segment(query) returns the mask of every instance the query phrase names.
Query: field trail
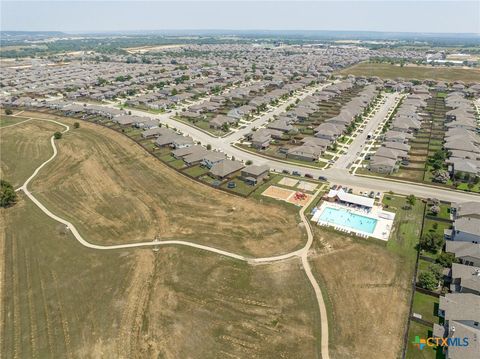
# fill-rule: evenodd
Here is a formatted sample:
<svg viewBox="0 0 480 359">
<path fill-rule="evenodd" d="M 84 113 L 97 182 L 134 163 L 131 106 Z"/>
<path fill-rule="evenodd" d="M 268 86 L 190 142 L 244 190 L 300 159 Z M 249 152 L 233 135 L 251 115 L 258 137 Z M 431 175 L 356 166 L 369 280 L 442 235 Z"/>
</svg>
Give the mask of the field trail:
<svg viewBox="0 0 480 359">
<path fill-rule="evenodd" d="M 82 237 L 76 227 L 69 221 L 53 213 L 29 191 L 28 186 L 33 179 L 38 175 L 41 170 L 57 157 L 58 152 L 53 135 L 50 140 L 53 151 L 53 155 L 39 166 L 17 191 L 23 191 L 27 197 L 49 217 L 65 225 L 79 243 L 88 248 L 100 250 L 123 249 L 145 247 L 154 247 L 176 245 L 192 247 L 245 262 L 249 264 L 271 263 L 296 257 L 301 259 L 303 268 L 314 290 L 315 295 L 320 313 L 321 327 L 321 355 L 322 359 L 329 359 L 328 338 L 328 325 L 325 305 L 320 288 L 311 270 L 308 260 L 308 254 L 313 242 L 313 236 L 310 224 L 304 214 L 305 209 L 309 206 L 324 188 L 322 185 L 317 191 L 299 211 L 299 215 L 307 234 L 307 241 L 303 248 L 279 255 L 260 257 L 250 257 L 208 246 L 181 240 L 158 240 L 134 243 L 111 245 L 101 245 L 90 243 Z M 138 326 L 140 322 L 139 316 L 143 315 L 147 301 L 147 294 L 151 291 L 144 287 L 145 281 L 139 288 L 133 287 L 134 295 L 140 295 L 143 299 L 137 302 L 137 306 L 131 307 L 125 311 L 123 321 L 129 325 L 132 331 L 130 334 L 139 335 L 140 328 Z M 64 127 L 63 134 L 67 133 L 70 129 L 70 126 L 58 121 L 49 119 L 35 118 L 36 120 L 47 121 L 60 125 Z M 128 340 L 124 343 L 124 347 L 123 353 L 133 350 L 132 345 Z M 67 348 L 68 350 L 68 323 L 64 323 L 64 329 Z M 148 284 L 152 280 L 145 282 Z"/>
</svg>

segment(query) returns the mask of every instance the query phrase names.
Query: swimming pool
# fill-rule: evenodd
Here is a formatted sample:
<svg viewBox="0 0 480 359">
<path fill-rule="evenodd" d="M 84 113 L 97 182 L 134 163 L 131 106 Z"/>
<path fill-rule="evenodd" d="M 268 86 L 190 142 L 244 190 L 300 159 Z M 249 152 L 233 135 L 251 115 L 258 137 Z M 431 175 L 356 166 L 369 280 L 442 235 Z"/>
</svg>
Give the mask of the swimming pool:
<svg viewBox="0 0 480 359">
<path fill-rule="evenodd" d="M 319 220 L 335 225 L 346 227 L 355 230 L 370 234 L 374 232 L 377 223 L 376 219 L 367 217 L 350 212 L 345 209 L 334 208 L 330 207 L 325 207 L 319 218 Z"/>
</svg>

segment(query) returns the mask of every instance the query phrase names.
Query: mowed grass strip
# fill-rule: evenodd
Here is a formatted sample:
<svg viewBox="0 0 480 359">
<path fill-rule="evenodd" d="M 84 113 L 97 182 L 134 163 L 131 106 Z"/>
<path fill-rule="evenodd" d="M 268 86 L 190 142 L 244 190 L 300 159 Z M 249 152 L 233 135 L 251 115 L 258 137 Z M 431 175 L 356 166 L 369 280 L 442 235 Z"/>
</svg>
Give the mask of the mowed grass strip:
<svg viewBox="0 0 480 359">
<path fill-rule="evenodd" d="M 455 67 L 442 67 L 420 66 L 403 66 L 381 63 L 374 63 L 364 62 L 342 70 L 338 73 L 345 75 L 351 74 L 357 76 L 377 76 L 384 79 L 394 79 L 398 77 L 401 77 L 405 79 L 416 79 L 420 80 L 431 79 L 439 81 L 463 81 L 466 83 L 480 82 L 480 69 L 467 69 Z"/>
<path fill-rule="evenodd" d="M 32 120 L 15 126 L 0 129 L 0 177 L 10 182 L 15 188 L 23 184 L 24 182 L 40 164 L 49 158 L 54 153 L 50 143 L 50 139 L 54 132 L 64 129 L 59 125 L 44 121 Z"/>
<path fill-rule="evenodd" d="M 36 196 L 55 213 L 73 222 L 88 241 L 101 244 L 128 243 L 139 241 L 151 241 L 157 237 L 161 239 L 178 239 L 196 242 L 247 255 L 267 256 L 285 253 L 300 248 L 306 240 L 306 235 L 299 225 L 297 209 L 232 196 L 200 184 L 179 174 L 147 153 L 131 140 L 111 130 L 95 125 L 82 122 L 80 128 L 67 133 L 57 143 L 59 150 L 58 157 L 44 168 L 32 183 L 31 187 Z M 67 124 L 73 122 L 66 119 Z"/>
<path fill-rule="evenodd" d="M 21 117 L 15 117 L 13 116 L 0 114 L 0 128 L 7 126 L 13 125 L 26 120 L 29 118 Z"/>
</svg>

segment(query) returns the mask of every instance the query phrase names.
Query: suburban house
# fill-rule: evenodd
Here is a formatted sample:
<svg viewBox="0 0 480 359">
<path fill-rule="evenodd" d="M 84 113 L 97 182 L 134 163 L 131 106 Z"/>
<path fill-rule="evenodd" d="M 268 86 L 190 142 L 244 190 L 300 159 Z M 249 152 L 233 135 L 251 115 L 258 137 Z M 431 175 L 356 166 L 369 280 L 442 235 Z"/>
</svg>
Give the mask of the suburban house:
<svg viewBox="0 0 480 359">
<path fill-rule="evenodd" d="M 270 169 L 269 166 L 265 165 L 250 165 L 242 169 L 241 175 L 245 182 L 249 184 L 254 185 L 266 178 L 268 177 Z"/>
<path fill-rule="evenodd" d="M 468 217 L 462 217 L 454 221 L 453 227 L 451 231 L 450 239 L 456 241 L 465 241 L 473 243 L 480 243 L 480 219 L 476 218 Z"/>
<path fill-rule="evenodd" d="M 146 138 L 157 137 L 161 135 L 172 133 L 173 131 L 168 129 L 164 127 L 156 127 L 158 128 L 153 128 L 145 130 L 141 133 L 142 138 Z"/>
<path fill-rule="evenodd" d="M 375 155 L 370 158 L 370 161 L 368 165 L 369 170 L 375 172 L 385 174 L 392 174 L 398 169 L 398 165 L 396 159 L 386 158 L 388 157 L 375 156 Z"/>
<path fill-rule="evenodd" d="M 460 263 L 470 266 L 480 267 L 480 244 L 476 244 L 468 242 L 464 242 L 446 241 L 445 247 L 445 251 L 449 253 L 453 253 Z"/>
<path fill-rule="evenodd" d="M 211 168 L 216 164 L 217 164 L 225 160 L 225 155 L 219 152 L 209 152 L 208 154 L 204 156 L 201 163 L 206 167 L 210 169 Z"/>
<path fill-rule="evenodd" d="M 452 263 L 452 267 L 449 274 L 450 282 L 450 288 L 451 292 L 464 293 L 470 293 L 480 295 L 480 267 L 470 266 L 456 263 Z"/>
<path fill-rule="evenodd" d="M 322 147 L 306 145 L 302 145 L 289 149 L 286 156 L 287 158 L 305 161 L 311 161 L 309 162 L 317 161 L 321 155 L 323 151 Z"/>
<path fill-rule="evenodd" d="M 479 211 L 480 203 L 472 202 L 453 204 L 451 212 L 451 217 L 453 220 L 453 228 L 444 230 L 446 240 L 461 241 L 475 243 L 480 243 L 480 213 Z"/>
<path fill-rule="evenodd" d="M 456 359 L 472 359 L 477 358 L 480 351 L 480 342 L 478 339 L 480 336 L 480 296 L 472 293 L 448 293 L 440 297 L 438 315 L 444 319 L 444 326 L 434 323 L 433 332 L 434 337 L 459 339 L 459 344 L 466 336 L 469 345 L 452 345 L 444 347 L 445 353 L 447 358 Z"/>
<path fill-rule="evenodd" d="M 210 169 L 209 174 L 218 179 L 225 179 L 225 178 L 242 169 L 244 166 L 242 162 L 233 160 L 226 159 L 222 161 L 213 165 Z"/>
<path fill-rule="evenodd" d="M 210 123 L 209 124 L 210 128 L 219 129 L 223 127 L 228 125 L 228 126 L 237 124 L 238 123 L 238 119 L 231 117 L 223 115 L 218 115 L 208 122 Z"/>
</svg>

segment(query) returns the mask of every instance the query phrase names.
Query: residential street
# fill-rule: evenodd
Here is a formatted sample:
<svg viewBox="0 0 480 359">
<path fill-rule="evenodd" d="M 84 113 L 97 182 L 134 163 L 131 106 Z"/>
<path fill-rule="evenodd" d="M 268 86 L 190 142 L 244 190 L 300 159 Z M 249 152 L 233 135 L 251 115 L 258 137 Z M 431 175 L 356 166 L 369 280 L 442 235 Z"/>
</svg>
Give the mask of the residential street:
<svg viewBox="0 0 480 359">
<path fill-rule="evenodd" d="M 361 132 L 354 138 L 353 142 L 349 145 L 347 153 L 339 157 L 331 168 L 348 169 L 357 158 L 366 142 L 368 134 L 375 131 L 379 125 L 385 118 L 389 112 L 396 104 L 399 97 L 398 93 L 391 93 L 386 95 L 386 99 L 385 103 L 380 105 L 380 108 L 368 122 L 362 132 Z"/>
<path fill-rule="evenodd" d="M 373 190 L 386 192 L 391 191 L 401 194 L 406 195 L 412 194 L 418 197 L 427 198 L 436 198 L 443 201 L 454 202 L 480 200 L 480 196 L 476 194 L 422 184 L 418 184 L 411 182 L 405 182 L 395 181 L 391 179 L 383 179 L 379 177 L 370 177 L 354 175 L 350 174 L 346 168 L 330 168 L 326 170 L 322 170 L 315 168 L 311 168 L 297 164 L 288 163 L 264 157 L 254 153 L 241 150 L 237 147 L 232 146 L 231 142 L 231 137 L 221 138 L 213 137 L 209 134 L 185 124 L 172 119 L 172 114 L 164 114 L 154 115 L 138 110 L 131 110 L 133 115 L 144 116 L 148 116 L 159 119 L 162 123 L 178 130 L 204 145 L 210 144 L 214 150 L 220 151 L 239 160 L 245 161 L 250 160 L 257 164 L 267 164 L 273 171 L 280 172 L 286 170 L 290 172 L 296 171 L 303 175 L 307 173 L 316 178 L 320 176 L 326 177 L 329 182 L 346 186 L 355 186 Z M 387 105 L 375 117 L 374 121 L 370 121 L 372 129 L 375 128 L 375 124 L 380 122 L 383 115 L 388 112 Z M 355 145 L 350 147 L 348 153 L 353 153 L 352 158 L 359 150 L 353 150 L 365 142 L 358 139 Z M 394 101 L 394 96 L 389 98 L 388 103 L 393 105 Z M 365 138 L 369 131 L 364 131 Z"/>
</svg>

